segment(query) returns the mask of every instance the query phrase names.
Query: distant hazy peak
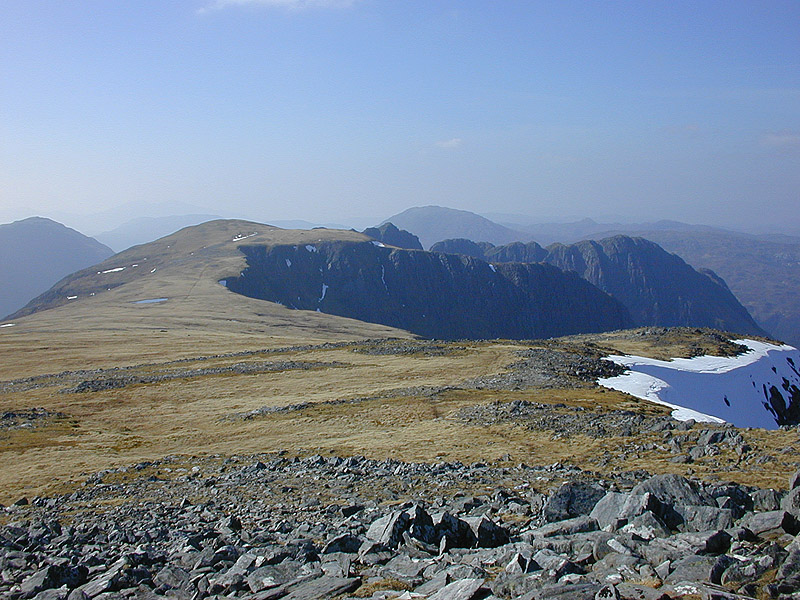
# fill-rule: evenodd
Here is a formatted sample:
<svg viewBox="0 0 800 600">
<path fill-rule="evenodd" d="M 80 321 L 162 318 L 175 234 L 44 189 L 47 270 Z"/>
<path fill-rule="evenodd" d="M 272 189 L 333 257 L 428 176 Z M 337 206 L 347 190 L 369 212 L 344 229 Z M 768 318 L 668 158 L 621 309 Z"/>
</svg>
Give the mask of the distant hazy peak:
<svg viewBox="0 0 800 600">
<path fill-rule="evenodd" d="M 464 238 L 496 244 L 503 244 L 515 241 L 528 241 L 531 236 L 521 232 L 515 231 L 472 212 L 437 206 L 413 207 L 387 219 L 384 223 L 390 222 L 401 228 L 416 234 L 425 248 L 430 248 L 436 241 L 452 238 Z"/>
<path fill-rule="evenodd" d="M 50 219 L 36 216 L 0 226 L 0 280 L 3 284 L 0 294 L 0 318 L 21 308 L 29 301 L 43 292 L 64 277 L 74 272 L 100 262 L 113 254 L 111 249 L 92 238 Z"/>
</svg>

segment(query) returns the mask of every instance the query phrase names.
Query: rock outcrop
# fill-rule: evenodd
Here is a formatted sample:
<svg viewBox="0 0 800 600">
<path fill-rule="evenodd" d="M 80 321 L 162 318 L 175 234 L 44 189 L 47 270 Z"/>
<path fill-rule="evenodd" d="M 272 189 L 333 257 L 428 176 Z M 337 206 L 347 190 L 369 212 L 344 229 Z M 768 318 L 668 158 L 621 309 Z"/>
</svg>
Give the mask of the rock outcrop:
<svg viewBox="0 0 800 600">
<path fill-rule="evenodd" d="M 386 223 L 378 227 L 373 227 L 365 229 L 362 233 L 377 241 L 381 242 L 385 244 L 400 248 L 422 250 L 423 248 L 417 236 L 405 230 L 401 230 L 391 223 Z"/>
</svg>

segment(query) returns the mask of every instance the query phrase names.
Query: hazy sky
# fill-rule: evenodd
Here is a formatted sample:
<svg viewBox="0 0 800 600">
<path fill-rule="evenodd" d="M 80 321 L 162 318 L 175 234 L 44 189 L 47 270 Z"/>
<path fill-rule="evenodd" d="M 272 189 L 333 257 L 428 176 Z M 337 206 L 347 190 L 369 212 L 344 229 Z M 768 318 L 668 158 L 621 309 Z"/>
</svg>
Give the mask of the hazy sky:
<svg viewBox="0 0 800 600">
<path fill-rule="evenodd" d="M 544 219 L 582 217 L 651 220 L 665 218 L 724 225 L 764 227 L 796 222 L 800 199 L 800 2 L 770 0 L 585 2 L 516 0 L 4 0 L 0 6 L 0 223 L 29 215 L 98 212 L 130 203 L 184 203 L 203 211 L 259 219 L 304 219 L 317 222 L 377 222 L 410 206 L 435 204 L 475 211 L 532 214 Z"/>
</svg>

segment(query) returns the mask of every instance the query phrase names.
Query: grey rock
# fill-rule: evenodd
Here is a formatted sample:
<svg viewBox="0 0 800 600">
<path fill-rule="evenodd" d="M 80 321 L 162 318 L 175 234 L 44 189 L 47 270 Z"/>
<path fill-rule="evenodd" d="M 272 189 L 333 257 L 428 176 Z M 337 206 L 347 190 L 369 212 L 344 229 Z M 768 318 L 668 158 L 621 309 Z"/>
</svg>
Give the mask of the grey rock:
<svg viewBox="0 0 800 600">
<path fill-rule="evenodd" d="M 776 490 L 770 489 L 759 489 L 750 493 L 753 505 L 753 509 L 755 512 L 759 512 L 779 510 L 780 508 L 781 495 Z"/>
<path fill-rule="evenodd" d="M 479 517 L 470 517 L 463 519 L 470 527 L 476 539 L 477 546 L 483 548 L 492 548 L 504 545 L 510 540 L 506 529 L 498 525 L 486 516 Z"/>
<path fill-rule="evenodd" d="M 437 535 L 440 540 L 445 542 L 445 547 L 448 548 L 461 547 L 459 548 L 473 547 L 477 544 L 477 539 L 470 525 L 466 522 L 445 511 L 434 515 L 433 520 Z"/>
<path fill-rule="evenodd" d="M 432 578 L 414 589 L 414 592 L 425 596 L 429 596 L 437 592 L 449 584 L 452 583 L 453 579 L 446 571 L 443 571 L 438 573 Z"/>
<path fill-rule="evenodd" d="M 592 583 L 559 583 L 553 584 L 545 585 L 538 589 L 535 589 L 519 598 L 519 600 L 594 600 L 595 596 L 602 586 Z"/>
<path fill-rule="evenodd" d="M 188 585 L 191 578 L 189 573 L 185 570 L 175 566 L 167 565 L 157 573 L 153 579 L 154 583 L 158 586 L 164 586 L 171 589 L 180 589 L 184 588 Z"/>
<path fill-rule="evenodd" d="M 692 506 L 682 505 L 675 507 L 675 511 L 682 517 L 684 530 L 698 532 L 703 531 L 727 529 L 733 526 L 733 514 L 732 510 L 708 506 Z"/>
<path fill-rule="evenodd" d="M 363 539 L 348 533 L 337 536 L 327 542 L 323 548 L 322 554 L 326 554 L 342 552 L 347 553 L 357 553 L 363 544 Z"/>
<path fill-rule="evenodd" d="M 579 482 L 567 482 L 549 497 L 544 506 L 543 513 L 546 521 L 554 522 L 589 514 L 597 503 L 606 493 L 598 484 Z"/>
<path fill-rule="evenodd" d="M 683 581 L 700 582 L 720 583 L 721 577 L 724 571 L 735 559 L 725 556 L 720 557 L 712 556 L 688 556 L 672 564 L 673 570 L 666 579 L 666 583 L 678 583 Z"/>
<path fill-rule="evenodd" d="M 411 537 L 424 543 L 431 544 L 438 544 L 440 538 L 437 536 L 437 532 L 432 518 L 422 507 L 416 505 L 409 510 L 410 526 L 408 532 Z"/>
<path fill-rule="evenodd" d="M 654 475 L 648 480 L 635 486 L 632 491 L 632 495 L 651 493 L 662 503 L 672 505 L 676 504 L 685 505 L 710 505 L 710 499 L 698 491 L 697 486 L 682 476 L 671 474 Z"/>
<path fill-rule="evenodd" d="M 472 600 L 478 597 L 482 591 L 484 579 L 463 579 L 449 584 L 445 586 L 430 596 L 428 600 Z"/>
<path fill-rule="evenodd" d="M 285 596 L 285 600 L 317 600 L 323 598 L 330 598 L 353 591 L 360 586 L 361 582 L 360 578 L 341 578 L 324 576 L 318 578 L 306 581 L 290 586 L 287 590 L 289 593 Z"/>
<path fill-rule="evenodd" d="M 380 573 L 385 576 L 392 577 L 402 580 L 415 580 L 420 577 L 424 570 L 433 563 L 433 560 L 426 560 L 414 559 L 401 553 L 391 560 L 381 569 Z"/>
<path fill-rule="evenodd" d="M 66 600 L 68 596 L 69 592 L 66 585 L 59 588 L 50 589 L 39 592 L 34 598 L 34 600 Z"/>
<path fill-rule="evenodd" d="M 594 518 L 586 516 L 581 516 L 558 522 L 547 524 L 532 531 L 532 534 L 537 537 L 548 537 L 570 535 L 578 533 L 596 531 L 598 528 L 598 523 Z"/>
<path fill-rule="evenodd" d="M 772 511 L 752 514 L 742 519 L 741 525 L 751 531 L 755 534 L 760 535 L 770 531 L 781 530 L 794 535 L 800 532 L 800 523 L 796 517 L 790 513 L 784 510 Z"/>
<path fill-rule="evenodd" d="M 790 513 L 796 518 L 800 519 L 800 486 L 792 488 L 781 500 L 781 508 Z"/>
<path fill-rule="evenodd" d="M 247 575 L 247 584 L 251 591 L 255 593 L 268 589 L 284 585 L 294 581 L 300 576 L 301 563 L 294 561 L 288 561 L 277 565 L 267 565 L 256 569 Z"/>
<path fill-rule="evenodd" d="M 396 511 L 378 519 L 372 523 L 367 531 L 366 536 L 370 539 L 386 545 L 395 547 L 401 543 L 402 539 L 402 533 L 407 529 L 410 520 L 408 514 L 404 511 Z"/>
<path fill-rule="evenodd" d="M 609 491 L 596 505 L 589 515 L 597 521 L 600 528 L 604 530 L 615 530 L 623 526 L 630 520 L 648 511 L 658 514 L 663 512 L 662 504 L 658 500 L 655 495 L 648 492 L 637 494 L 623 494 Z"/>
<path fill-rule="evenodd" d="M 627 582 L 622 582 L 615 585 L 622 598 L 633 600 L 664 600 L 668 598 L 663 591 L 639 584 Z"/>
<path fill-rule="evenodd" d="M 649 510 L 633 518 L 628 524 L 621 528 L 621 531 L 640 538 L 647 541 L 657 538 L 662 538 L 667 537 L 671 534 L 664 524 Z"/>
<path fill-rule="evenodd" d="M 86 580 L 87 570 L 85 567 L 72 567 L 66 566 L 48 565 L 34 573 L 23 581 L 20 587 L 20 593 L 22 598 L 30 598 L 45 590 L 53 588 L 59 588 L 65 585 L 69 588 L 73 588 L 78 586 Z"/>
<path fill-rule="evenodd" d="M 559 579 L 563 576 L 570 573 L 581 574 L 584 572 L 582 568 L 570 560 L 569 557 L 559 554 L 547 549 L 542 549 L 533 556 L 533 560 L 544 570 L 549 571 L 555 579 Z"/>
<path fill-rule="evenodd" d="M 789 554 L 780 566 L 776 575 L 776 588 L 779 593 L 791 593 L 800 589 L 800 546 L 791 549 Z"/>
<path fill-rule="evenodd" d="M 800 487 L 800 469 L 798 469 L 792 476 L 790 479 L 789 484 L 789 489 L 791 490 Z"/>
</svg>

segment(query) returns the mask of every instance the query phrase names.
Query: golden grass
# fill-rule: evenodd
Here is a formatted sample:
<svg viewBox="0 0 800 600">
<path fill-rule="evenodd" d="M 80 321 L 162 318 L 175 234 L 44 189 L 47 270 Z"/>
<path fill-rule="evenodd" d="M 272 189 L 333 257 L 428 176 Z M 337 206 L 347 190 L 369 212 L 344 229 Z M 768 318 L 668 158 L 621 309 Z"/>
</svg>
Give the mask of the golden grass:
<svg viewBox="0 0 800 600">
<path fill-rule="evenodd" d="M 217 280 L 236 274 L 246 265 L 237 244 L 312 243 L 321 239 L 365 239 L 359 233 L 318 230 L 293 233 L 247 222 L 210 223 L 188 240 L 177 234 L 151 245 L 133 248 L 84 273 L 74 285 L 87 291 L 104 282 L 122 285 L 14 321 L 15 327 L 0 328 L 0 381 L 72 370 L 122 367 L 155 363 L 135 370 L 139 374 L 218 366 L 251 361 L 283 361 L 340 362 L 343 366 L 242 375 L 228 374 L 188 378 L 82 394 L 59 393 L 66 384 L 0 395 L 0 411 L 40 407 L 65 413 L 68 418 L 37 429 L 1 433 L 0 501 L 65 491 L 96 471 L 174 455 L 252 454 L 282 450 L 295 454 L 321 453 L 421 461 L 496 461 L 510 454 L 513 463 L 548 464 L 559 461 L 603 472 L 635 469 L 712 476 L 773 487 L 784 485 L 795 456 L 783 450 L 798 442 L 795 432 L 742 432 L 755 451 L 771 453 L 778 459 L 762 469 L 724 454 L 688 465 L 668 463 L 669 452 L 636 452 L 629 438 L 560 437 L 507 423 L 485 427 L 467 425 L 450 417 L 461 409 L 479 403 L 519 399 L 579 406 L 595 411 L 623 409 L 657 415 L 667 410 L 613 391 L 594 388 L 521 391 L 453 390 L 431 397 L 411 394 L 356 403 L 324 404 L 329 401 L 391 395 L 393 391 L 416 386 L 457 386 L 467 379 L 499 373 L 519 359 L 513 352 L 528 345 L 518 342 L 457 343 L 466 348 L 443 356 L 361 354 L 349 348 L 299 350 L 199 360 L 203 356 L 375 338 L 414 338 L 406 331 L 308 311 L 299 311 L 230 293 Z M 712 336 L 685 330 L 655 338 L 620 332 L 537 343 L 542 346 L 584 350 L 634 353 L 660 358 L 727 349 Z M 301 411 L 272 413 L 248 420 L 229 417 L 262 408 L 307 403 L 314 405 Z M 165 303 L 136 305 L 135 300 L 168 297 Z M 127 270 L 99 276 L 96 272 L 125 264 Z M 662 441 L 654 433 L 635 442 Z M 235 243 L 238 233 L 258 235 Z M 173 364 L 176 359 L 194 359 L 184 364 Z"/>
</svg>

